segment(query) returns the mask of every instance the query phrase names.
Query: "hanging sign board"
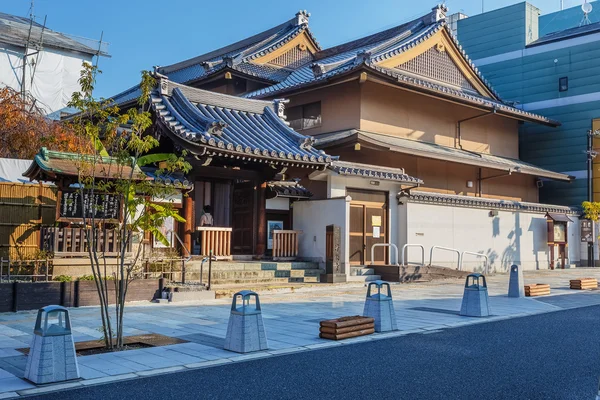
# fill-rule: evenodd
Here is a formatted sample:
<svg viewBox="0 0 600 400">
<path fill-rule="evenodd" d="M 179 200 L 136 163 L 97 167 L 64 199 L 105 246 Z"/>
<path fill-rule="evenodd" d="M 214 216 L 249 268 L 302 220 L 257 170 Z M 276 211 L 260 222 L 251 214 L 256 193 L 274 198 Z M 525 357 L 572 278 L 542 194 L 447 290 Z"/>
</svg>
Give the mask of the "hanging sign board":
<svg viewBox="0 0 600 400">
<path fill-rule="evenodd" d="M 59 210 L 59 219 L 68 220 L 80 220 L 84 218 L 93 218 L 99 220 L 120 220 L 120 202 L 117 196 L 112 194 L 84 192 L 82 201 L 82 195 L 81 191 L 63 191 L 60 197 Z"/>
<path fill-rule="evenodd" d="M 580 220 L 581 236 L 581 242 L 584 243 L 593 243 L 594 241 L 594 226 L 593 221 L 587 220 Z"/>
</svg>

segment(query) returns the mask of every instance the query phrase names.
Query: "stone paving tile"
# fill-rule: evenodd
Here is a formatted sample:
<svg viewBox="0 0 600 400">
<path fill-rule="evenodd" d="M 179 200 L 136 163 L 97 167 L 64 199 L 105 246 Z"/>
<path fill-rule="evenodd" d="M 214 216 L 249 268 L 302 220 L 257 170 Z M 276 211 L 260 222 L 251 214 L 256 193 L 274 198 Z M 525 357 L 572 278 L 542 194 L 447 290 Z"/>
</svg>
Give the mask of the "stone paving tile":
<svg viewBox="0 0 600 400">
<path fill-rule="evenodd" d="M 93 379 L 107 376 L 108 375 L 100 371 L 89 367 L 83 364 L 79 363 L 78 362 L 79 365 L 80 375 L 82 379 Z"/>
<path fill-rule="evenodd" d="M 14 376 L 12 377 L 4 378 L 0 379 L 0 392 L 9 392 L 27 389 L 35 387 L 33 385 L 20 378 Z"/>
<path fill-rule="evenodd" d="M 289 352 L 366 342 L 377 339 L 415 333 L 435 332 L 442 329 L 582 306 L 600 304 L 600 292 L 575 292 L 568 289 L 568 280 L 584 276 L 600 277 L 600 269 L 525 272 L 525 281 L 551 284 L 553 295 L 534 299 L 509 299 L 506 295 L 508 275 L 488 276 L 488 288 L 490 295 L 490 305 L 494 318 L 476 319 L 456 315 L 460 309 L 464 286 L 462 281 L 447 281 L 413 284 L 392 284 L 392 290 L 399 331 L 350 339 L 342 342 L 331 342 L 318 338 L 319 321 L 347 315 L 362 314 L 366 289 L 363 285 L 353 285 L 317 288 L 289 293 L 272 293 L 260 295 L 269 350 L 247 356 L 223 350 L 230 311 L 231 299 L 219 299 L 201 304 L 175 305 L 136 304 L 127 306 L 125 318 L 125 331 L 127 335 L 157 333 L 181 338 L 190 342 L 157 348 L 141 349 L 115 353 L 78 357 L 83 379 L 103 379 L 110 375 L 130 374 L 157 369 L 179 367 L 183 365 L 200 367 L 235 360 L 242 360 Z M 36 310 L 16 313 L 0 313 L 0 371 L 12 375 L 6 379 L 19 379 L 12 376 L 22 374 L 27 358 L 13 349 L 29 346 L 36 314 Z M 102 337 L 97 329 L 100 325 L 96 306 L 70 310 L 76 341 Z M 0 386 L 0 393 L 9 390 Z"/>
</svg>

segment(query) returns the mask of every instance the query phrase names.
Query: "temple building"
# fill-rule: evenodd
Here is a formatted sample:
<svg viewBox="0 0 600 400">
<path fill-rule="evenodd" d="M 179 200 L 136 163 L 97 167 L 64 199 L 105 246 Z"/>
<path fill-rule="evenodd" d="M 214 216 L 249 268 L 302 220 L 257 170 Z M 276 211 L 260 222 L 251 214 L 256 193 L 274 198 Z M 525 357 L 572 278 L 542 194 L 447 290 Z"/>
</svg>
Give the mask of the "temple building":
<svg viewBox="0 0 600 400">
<path fill-rule="evenodd" d="M 206 254 L 205 243 L 222 255 L 280 256 L 290 255 L 324 263 L 330 251 L 328 225 L 339 228 L 340 273 L 350 276 L 364 265 L 400 262 L 392 247 L 422 246 L 428 254 L 424 262 L 473 270 L 506 271 L 513 262 L 533 270 L 580 262 L 579 225 L 576 209 L 539 203 L 539 188 L 544 181 L 570 182 L 574 177 L 519 160 L 519 125 L 527 123 L 555 129 L 561 122 L 518 108 L 501 98 L 465 54 L 447 24 L 445 6 L 435 6 L 430 13 L 399 26 L 327 49 L 321 48 L 309 28 L 309 14 L 303 10 L 281 25 L 210 53 L 154 70 L 160 83 L 151 98 L 156 119 L 154 131 L 161 139 L 161 149 L 186 150 L 194 162 L 188 179 L 195 186 L 191 195 L 183 200 L 183 213 L 188 222 L 181 229 L 185 245 L 197 254 Z M 133 87 L 113 98 L 123 109 L 134 105 L 140 89 Z M 564 223 L 563 236 L 547 235 L 552 219 Z M 199 226 L 206 206 L 212 206 L 213 227 Z M 405 261 L 421 262 L 421 252 L 412 248 Z"/>
</svg>

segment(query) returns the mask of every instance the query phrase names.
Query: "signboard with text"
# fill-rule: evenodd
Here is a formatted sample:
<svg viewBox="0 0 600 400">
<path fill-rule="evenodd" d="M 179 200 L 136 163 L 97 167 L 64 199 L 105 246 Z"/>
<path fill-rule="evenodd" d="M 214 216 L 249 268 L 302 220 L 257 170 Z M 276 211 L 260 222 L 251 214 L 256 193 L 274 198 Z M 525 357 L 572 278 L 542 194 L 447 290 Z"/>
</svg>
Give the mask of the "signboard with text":
<svg viewBox="0 0 600 400">
<path fill-rule="evenodd" d="M 581 234 L 581 242 L 584 243 L 593 243 L 594 241 L 594 225 L 593 221 L 589 220 L 581 220 L 580 222 Z"/>
<path fill-rule="evenodd" d="M 120 220 L 120 203 L 119 199 L 116 195 L 104 193 L 98 193 L 75 191 L 66 191 L 61 194 L 59 206 L 59 219 L 74 220 L 86 218 L 93 218 L 99 220 Z"/>
</svg>

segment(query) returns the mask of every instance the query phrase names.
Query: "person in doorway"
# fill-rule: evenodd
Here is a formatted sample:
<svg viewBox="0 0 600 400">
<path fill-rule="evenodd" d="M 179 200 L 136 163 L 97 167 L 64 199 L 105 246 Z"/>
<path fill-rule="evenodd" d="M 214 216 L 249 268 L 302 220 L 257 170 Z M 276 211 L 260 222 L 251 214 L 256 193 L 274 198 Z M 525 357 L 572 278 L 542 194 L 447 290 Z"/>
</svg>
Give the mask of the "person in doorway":
<svg viewBox="0 0 600 400">
<path fill-rule="evenodd" d="M 210 205 L 206 205 L 203 209 L 203 214 L 200 219 L 200 226 L 203 227 L 212 227 L 213 225 L 213 218 L 211 214 L 212 209 Z"/>
</svg>

